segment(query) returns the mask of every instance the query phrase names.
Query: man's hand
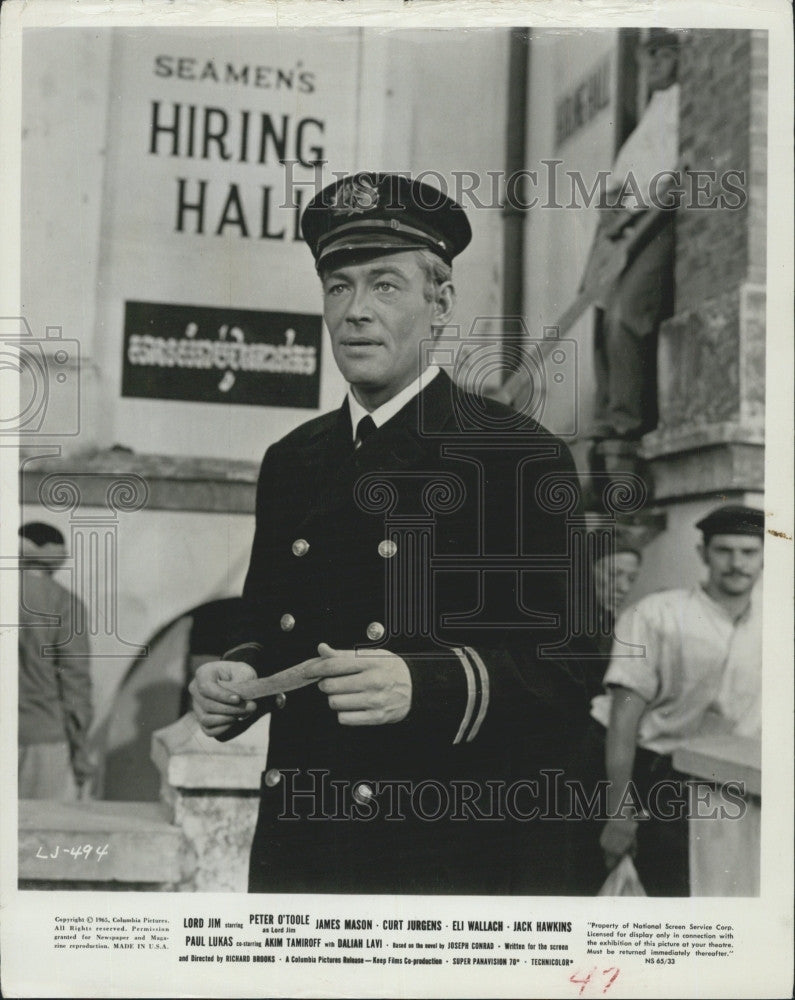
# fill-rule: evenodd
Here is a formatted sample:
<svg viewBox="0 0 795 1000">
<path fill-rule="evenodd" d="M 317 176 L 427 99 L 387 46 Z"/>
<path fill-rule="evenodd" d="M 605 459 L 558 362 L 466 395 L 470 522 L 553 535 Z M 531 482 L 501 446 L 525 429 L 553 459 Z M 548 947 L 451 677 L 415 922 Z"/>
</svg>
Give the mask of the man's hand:
<svg viewBox="0 0 795 1000">
<path fill-rule="evenodd" d="M 610 871 L 615 867 L 624 855 L 629 854 L 634 857 L 636 850 L 636 843 L 637 821 L 621 817 L 608 820 L 599 840 L 603 851 L 606 866 Z"/>
<path fill-rule="evenodd" d="M 90 790 L 98 770 L 98 761 L 96 751 L 90 750 L 85 744 L 81 744 L 71 749 L 71 763 L 76 782 L 80 789 Z M 89 797 L 84 794 L 81 798 Z"/>
<path fill-rule="evenodd" d="M 353 650 L 335 650 L 322 642 L 318 648 L 320 659 L 314 670 L 320 681 L 318 688 L 328 696 L 329 707 L 338 713 L 338 721 L 343 725 L 357 726 L 380 725 L 401 722 L 408 714 L 411 706 L 412 686 L 409 668 L 402 658 L 385 650 L 380 650 L 372 655 L 360 654 Z"/>
<path fill-rule="evenodd" d="M 256 709 L 256 703 L 252 701 L 243 702 L 241 698 L 219 683 L 225 681 L 243 681 L 256 677 L 256 671 L 248 664 L 237 661 L 210 661 L 200 666 L 189 686 L 189 691 L 192 697 L 194 712 L 204 733 L 209 736 L 216 737 L 222 734 L 235 722 L 249 717 Z"/>
</svg>

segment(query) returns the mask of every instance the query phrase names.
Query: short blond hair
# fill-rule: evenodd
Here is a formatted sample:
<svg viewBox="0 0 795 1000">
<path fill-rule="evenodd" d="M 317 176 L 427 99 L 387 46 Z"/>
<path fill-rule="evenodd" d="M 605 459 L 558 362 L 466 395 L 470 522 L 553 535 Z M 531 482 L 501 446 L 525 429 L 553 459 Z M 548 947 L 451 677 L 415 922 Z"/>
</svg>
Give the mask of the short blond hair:
<svg viewBox="0 0 795 1000">
<path fill-rule="evenodd" d="M 436 254 L 429 250 L 423 249 L 416 249 L 412 251 L 415 256 L 418 265 L 424 273 L 426 278 L 424 294 L 427 301 L 433 301 L 437 291 L 440 286 L 452 280 L 452 267 L 444 261 Z M 327 267 L 321 267 L 317 270 L 321 283 L 331 270 Z M 402 252 L 397 247 L 395 252 Z"/>
<path fill-rule="evenodd" d="M 452 280 L 452 267 L 436 254 L 429 250 L 422 249 L 415 251 L 419 265 L 426 275 L 425 297 L 427 301 L 433 301 L 437 289 L 442 285 Z"/>
</svg>

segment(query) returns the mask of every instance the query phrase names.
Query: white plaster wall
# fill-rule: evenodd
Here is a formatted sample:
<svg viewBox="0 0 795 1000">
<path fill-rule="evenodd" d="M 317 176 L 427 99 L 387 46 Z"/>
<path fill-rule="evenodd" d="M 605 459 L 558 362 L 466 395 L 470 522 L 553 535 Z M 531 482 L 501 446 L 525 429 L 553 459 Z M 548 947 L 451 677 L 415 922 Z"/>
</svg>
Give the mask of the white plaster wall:
<svg viewBox="0 0 795 1000">
<path fill-rule="evenodd" d="M 454 279 L 458 297 L 454 320 L 465 337 L 477 316 L 499 316 L 502 308 L 503 224 L 500 205 L 492 202 L 488 171 L 504 170 L 509 31 L 503 30 L 431 30 L 394 33 L 389 39 L 385 72 L 385 118 L 390 126 L 385 129 L 381 164 L 385 169 L 410 170 L 414 176 L 428 170 L 441 174 L 447 191 L 454 197 L 464 182 L 457 182 L 453 171 L 472 171 L 482 179 L 476 194 L 490 207 L 480 208 L 469 195 L 462 197 L 473 232 L 472 244 L 454 261 Z M 431 173 L 427 183 L 440 185 Z"/>
<path fill-rule="evenodd" d="M 525 308 L 532 336 L 542 338 L 544 326 L 554 325 L 576 296 L 596 223 L 596 208 L 571 207 L 571 183 L 565 177 L 567 171 L 581 171 L 589 189 L 597 172 L 611 168 L 614 152 L 617 30 L 534 29 L 531 43 L 527 167 L 538 172 L 538 205 L 527 212 Z M 555 128 L 556 103 L 584 80 L 607 56 L 611 61 L 612 103 L 556 149 Z M 587 429 L 593 397 L 593 310 L 588 310 L 566 336 L 577 342 L 576 406 L 578 434 Z M 570 425 L 572 378 L 567 379 L 567 392 L 550 392 L 542 422 L 560 434 Z M 558 183 L 554 196 L 547 179 L 554 168 L 543 165 L 544 160 L 563 160 L 554 171 Z M 558 202 L 563 208 L 550 207 Z"/>
<path fill-rule="evenodd" d="M 61 326 L 63 339 L 78 340 L 81 365 L 76 374 L 82 394 L 81 435 L 60 440 L 66 449 L 78 450 L 93 442 L 99 434 L 98 414 L 104 386 L 96 355 L 95 333 L 103 180 L 107 151 L 108 82 L 111 69 L 110 32 L 93 29 L 71 28 L 56 31 L 32 30 L 25 33 L 23 48 L 22 155 L 22 309 L 36 339 L 45 338 L 46 326 Z M 67 409 L 59 410 L 60 393 L 55 392 L 50 399 L 52 426 L 62 427 Z"/>
</svg>

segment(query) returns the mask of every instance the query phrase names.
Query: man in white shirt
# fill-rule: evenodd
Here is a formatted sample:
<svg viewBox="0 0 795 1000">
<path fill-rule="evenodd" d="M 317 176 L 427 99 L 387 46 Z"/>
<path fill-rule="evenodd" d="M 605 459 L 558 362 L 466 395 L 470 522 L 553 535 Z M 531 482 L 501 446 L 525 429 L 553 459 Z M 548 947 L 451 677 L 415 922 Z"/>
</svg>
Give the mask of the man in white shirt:
<svg viewBox="0 0 795 1000">
<path fill-rule="evenodd" d="M 711 731 L 735 732 L 748 737 L 760 733 L 762 628 L 760 594 L 755 589 L 763 567 L 764 513 L 758 509 L 729 504 L 710 513 L 697 524 L 704 537 L 699 551 L 708 571 L 706 583 L 691 589 L 674 590 L 648 595 L 621 616 L 616 627 L 617 639 L 604 681 L 609 693 L 593 699 L 592 717 L 607 730 L 605 742 L 605 767 L 608 783 L 608 817 L 600 840 L 607 868 L 612 868 L 626 853 L 634 854 L 640 877 L 649 895 L 688 895 L 686 809 L 678 808 L 678 816 L 664 819 L 665 804 L 653 789 L 668 780 L 667 799 L 684 803 L 684 796 L 673 787 L 683 777 L 672 772 L 670 754 L 688 737 Z M 649 818 L 617 814 L 631 780 L 639 791 Z"/>
<path fill-rule="evenodd" d="M 576 475 L 568 448 L 529 418 L 458 388 L 445 372 L 429 364 L 429 349 L 454 307 L 451 261 L 469 243 L 471 231 L 462 207 L 434 189 L 396 174 L 361 174 L 339 180 L 313 198 L 302 219 L 302 232 L 315 258 L 334 359 L 351 388 L 341 410 L 312 419 L 267 449 L 258 486 L 256 530 L 235 644 L 222 661 L 201 666 L 191 687 L 197 717 L 206 734 L 226 740 L 271 710 L 270 742 L 251 857 L 249 890 L 279 892 L 548 893 L 560 890 L 560 832 L 553 820 L 531 822 L 533 805 L 544 807 L 541 770 L 561 767 L 573 732 L 588 723 L 584 682 L 574 666 L 544 657 L 542 647 L 560 642 L 566 626 L 566 573 L 534 568 L 534 560 L 566 565 L 568 512 L 542 487 Z M 233 694 L 225 684 L 266 680 L 295 665 L 311 683 L 290 687 L 258 704 Z M 498 803 L 509 785 L 514 798 Z"/>
<path fill-rule="evenodd" d="M 674 234 L 672 212 L 660 211 L 657 220 L 633 244 L 633 229 L 661 196 L 660 175 L 677 167 L 678 157 L 679 86 L 677 82 L 678 40 L 674 32 L 653 28 L 638 53 L 645 66 L 650 100 L 639 122 L 621 148 L 614 163 L 606 206 L 602 206 L 595 244 L 620 238 L 631 240 L 630 260 L 603 302 L 595 334 L 595 371 L 596 381 L 592 437 L 595 443 L 592 455 L 593 471 L 600 471 L 617 446 L 629 455 L 635 452 L 639 438 L 657 425 L 657 335 L 661 322 L 673 313 L 673 286 Z"/>
</svg>

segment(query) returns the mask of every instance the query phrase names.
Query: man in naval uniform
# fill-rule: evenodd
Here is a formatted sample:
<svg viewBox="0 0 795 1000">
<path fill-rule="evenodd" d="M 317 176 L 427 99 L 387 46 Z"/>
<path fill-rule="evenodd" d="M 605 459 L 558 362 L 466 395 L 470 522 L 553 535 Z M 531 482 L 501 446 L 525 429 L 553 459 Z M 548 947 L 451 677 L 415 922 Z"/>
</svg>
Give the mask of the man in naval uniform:
<svg viewBox="0 0 795 1000">
<path fill-rule="evenodd" d="M 219 661 L 200 666 L 191 687 L 195 712 L 204 732 L 224 741 L 271 711 L 268 757 L 251 857 L 249 889 L 261 892 L 554 893 L 560 890 L 560 834 L 552 791 L 574 732 L 588 720 L 584 683 L 565 653 L 569 514 L 576 508 L 574 467 L 567 447 L 529 418 L 461 389 L 432 362 L 432 345 L 454 310 L 451 261 L 472 239 L 464 209 L 435 189 L 398 175 L 361 174 L 336 181 L 313 198 L 302 219 L 302 233 L 315 258 L 334 358 L 350 387 L 341 409 L 307 422 L 267 449 L 260 473 L 256 505 L 256 529 L 236 645 Z M 234 694 L 231 688 L 300 664 L 307 685 L 255 701 Z"/>
</svg>

